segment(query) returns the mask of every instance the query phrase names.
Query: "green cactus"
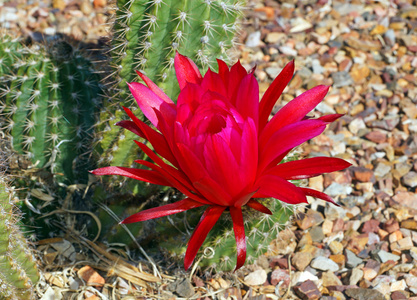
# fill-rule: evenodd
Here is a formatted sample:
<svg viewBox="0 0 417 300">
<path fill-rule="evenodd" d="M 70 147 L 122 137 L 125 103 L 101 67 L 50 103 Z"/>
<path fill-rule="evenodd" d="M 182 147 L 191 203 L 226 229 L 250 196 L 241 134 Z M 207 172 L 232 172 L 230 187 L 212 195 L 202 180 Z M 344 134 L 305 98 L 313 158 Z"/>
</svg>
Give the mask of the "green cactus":
<svg viewBox="0 0 417 300">
<path fill-rule="evenodd" d="M 17 223 L 19 219 L 16 208 L 14 204 L 15 199 L 13 189 L 7 186 L 2 175 L 0 179 L 0 267 L 0 299 L 31 299 L 34 285 L 39 280 L 39 276 L 35 260 L 26 240 L 23 235 Z"/>
<path fill-rule="evenodd" d="M 271 211 L 273 215 L 267 215 L 259 213 L 249 208 L 243 210 L 245 223 L 245 230 L 247 238 L 247 256 L 246 263 L 250 264 L 255 262 L 255 260 L 268 251 L 270 243 L 278 237 L 278 232 L 284 228 L 292 217 L 295 209 L 293 205 L 286 204 L 274 199 L 267 199 L 264 203 Z M 210 232 L 205 241 L 196 260 L 200 259 L 199 266 L 206 270 L 210 269 L 218 271 L 232 271 L 236 264 L 236 243 L 234 234 L 232 221 L 228 213 L 224 213 L 218 222 Z M 200 214 L 197 209 L 189 212 L 184 216 L 173 217 L 169 220 L 164 218 L 158 219 L 154 221 L 155 234 L 158 238 L 159 244 L 154 249 L 155 253 L 161 251 L 172 260 L 183 261 L 188 241 L 194 228 L 198 222 Z M 155 240 L 149 239 L 149 246 L 155 245 Z"/>
<path fill-rule="evenodd" d="M 236 32 L 239 26 L 238 20 L 242 9 L 242 1 L 232 0 L 215 1 L 211 0 L 118 0 L 114 20 L 111 57 L 113 65 L 111 80 L 113 84 L 98 125 L 98 144 L 95 149 L 101 154 L 100 166 L 130 166 L 143 155 L 133 141 L 137 136 L 114 125 L 118 121 L 126 117 L 121 105 L 129 107 L 135 102 L 128 89 L 127 82 L 140 80 L 135 70 L 141 71 L 160 87 L 175 101 L 179 91 L 173 65 L 175 50 L 197 62 L 200 69 L 205 72 L 208 67 L 217 69 L 216 57 L 230 62 Z M 146 197 L 149 193 L 143 184 L 135 182 L 125 189 Z M 112 178 L 109 182 L 115 185 L 121 185 L 119 180 Z M 138 117 L 143 117 L 139 110 L 136 110 Z M 130 109 L 135 110 L 138 105 L 133 105 Z"/>
<path fill-rule="evenodd" d="M 24 48 L 21 44 L 18 38 L 13 38 L 3 33 L 0 33 L 0 78 L 2 81 L 6 79 L 6 76 L 13 73 L 14 64 L 21 58 L 23 51 L 24 53 Z"/>
<path fill-rule="evenodd" d="M 98 109 L 99 91 L 98 76 L 93 72 L 91 64 L 84 56 L 64 41 L 58 41 L 50 45 L 36 45 L 30 48 L 26 48 L 17 55 L 11 54 L 4 45 L 9 44 L 20 49 L 18 43 L 10 42 L 8 38 L 1 40 L 0 60 L 4 62 L 1 77 L 3 77 L 0 96 L 1 129 L 11 136 L 13 149 L 19 154 L 29 159 L 37 169 L 47 169 L 58 178 L 58 181 L 67 183 L 86 182 L 88 177 L 87 164 L 92 138 L 92 130 L 96 118 L 95 113 Z"/>
</svg>

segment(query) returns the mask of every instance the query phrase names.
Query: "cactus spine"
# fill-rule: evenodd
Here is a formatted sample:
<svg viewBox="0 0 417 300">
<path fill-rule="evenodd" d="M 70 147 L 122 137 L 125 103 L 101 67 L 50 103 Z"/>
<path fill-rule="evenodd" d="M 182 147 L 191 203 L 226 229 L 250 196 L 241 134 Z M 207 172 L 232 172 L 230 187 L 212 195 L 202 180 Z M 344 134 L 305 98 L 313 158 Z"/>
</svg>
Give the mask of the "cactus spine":
<svg viewBox="0 0 417 300">
<path fill-rule="evenodd" d="M 0 96 L 2 121 L 1 128 L 7 132 L 12 138 L 13 149 L 30 160 L 38 169 L 47 168 L 63 182 L 82 182 L 87 180 L 86 164 L 95 118 L 94 112 L 97 111 L 99 91 L 98 78 L 92 71 L 91 63 L 64 41 L 55 42 L 52 46 L 48 45 L 49 53 L 44 45 L 37 45 L 30 48 L 25 48 L 16 56 L 5 50 L 16 46 L 12 42 L 3 38 L 0 54 L 6 73 L 0 74 L 3 79 Z"/>
<path fill-rule="evenodd" d="M 14 204 L 14 193 L 12 188 L 8 187 L 4 180 L 3 175 L 0 178 L 0 266 L 0 298 L 11 299 L 30 299 L 33 292 L 33 287 L 39 279 L 36 263 L 32 253 L 18 225 L 19 218 L 16 212 L 16 208 Z"/>
</svg>

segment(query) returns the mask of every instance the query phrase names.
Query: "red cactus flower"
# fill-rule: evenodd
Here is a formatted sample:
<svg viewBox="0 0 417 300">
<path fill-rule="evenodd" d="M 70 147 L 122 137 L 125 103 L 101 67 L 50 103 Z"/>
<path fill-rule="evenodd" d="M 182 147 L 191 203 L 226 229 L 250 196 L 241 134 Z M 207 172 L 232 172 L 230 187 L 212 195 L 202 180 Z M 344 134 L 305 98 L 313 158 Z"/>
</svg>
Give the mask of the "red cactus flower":
<svg viewBox="0 0 417 300">
<path fill-rule="evenodd" d="M 136 117 L 128 108 L 123 108 L 132 120 L 120 121 L 118 125 L 129 130 L 148 141 L 152 145 L 154 152 L 142 142 L 135 142 L 155 163 L 139 160 L 135 162 L 150 169 L 141 169 L 121 167 L 104 167 L 91 172 L 97 175 L 120 175 L 155 184 L 175 187 L 187 197 L 177 202 L 139 212 L 125 219 L 122 223 L 132 223 L 166 216 L 202 206 L 208 206 L 189 241 L 184 260 L 185 269 L 189 268 L 209 232 L 226 209 L 230 212 L 237 245 L 237 270 L 244 264 L 246 257 L 246 245 L 242 207 L 246 205 L 263 213 L 271 214 L 270 210 L 255 199 L 271 197 L 290 204 L 307 203 L 306 196 L 312 196 L 334 203 L 328 195 L 312 189 L 294 186 L 289 180 L 304 179 L 347 168 L 351 164 L 339 158 L 317 157 L 281 163 L 284 157 L 295 147 L 323 132 L 327 124 L 339 118 L 339 114 L 327 115 L 314 120 L 305 116 L 320 103 L 330 87 L 319 86 L 307 91 L 288 103 L 268 121 L 274 105 L 293 75 L 294 62 L 288 63 L 259 101 L 258 84 L 252 72 L 247 72 L 238 62 L 230 68 L 222 61 L 218 60 L 219 74 L 210 70 L 202 77 L 196 65 L 188 58 L 177 53 L 175 57 L 175 69 L 181 91 L 176 104 L 144 74 L 138 73 L 147 86 L 132 81 L 129 87 L 140 108 L 157 130 L 153 129 Z"/>
</svg>

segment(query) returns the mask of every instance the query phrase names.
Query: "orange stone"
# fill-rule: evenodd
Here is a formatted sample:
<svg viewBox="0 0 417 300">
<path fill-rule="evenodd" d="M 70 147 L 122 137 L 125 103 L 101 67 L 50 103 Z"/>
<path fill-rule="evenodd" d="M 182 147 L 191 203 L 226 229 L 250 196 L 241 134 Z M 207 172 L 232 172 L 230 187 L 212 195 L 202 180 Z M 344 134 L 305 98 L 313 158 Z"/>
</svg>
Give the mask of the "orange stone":
<svg viewBox="0 0 417 300">
<path fill-rule="evenodd" d="M 336 254 L 334 255 L 330 255 L 329 258 L 337 264 L 340 268 L 344 268 L 346 260 L 345 256 L 342 254 Z"/>
<path fill-rule="evenodd" d="M 81 278 L 89 285 L 97 287 L 102 287 L 105 283 L 105 279 L 96 271 L 91 267 L 89 266 L 84 266 L 77 272 L 79 277 Z"/>
<path fill-rule="evenodd" d="M 403 237 L 403 236 L 400 230 L 398 230 L 394 232 L 389 235 L 389 242 L 392 243 L 397 242 L 397 241 L 402 239 Z"/>
</svg>

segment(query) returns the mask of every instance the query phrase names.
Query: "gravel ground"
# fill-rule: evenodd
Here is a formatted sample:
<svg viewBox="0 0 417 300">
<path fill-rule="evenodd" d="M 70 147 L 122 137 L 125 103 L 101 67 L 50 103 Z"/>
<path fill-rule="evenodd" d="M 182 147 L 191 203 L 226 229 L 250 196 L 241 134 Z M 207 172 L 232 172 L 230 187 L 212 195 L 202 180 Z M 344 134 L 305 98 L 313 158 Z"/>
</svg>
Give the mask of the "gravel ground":
<svg viewBox="0 0 417 300">
<path fill-rule="evenodd" d="M 238 47 L 242 64 L 249 69 L 256 65 L 255 74 L 260 83 L 260 91 L 264 92 L 272 80 L 289 60 L 294 59 L 297 72 L 276 109 L 306 90 L 319 84 L 332 85 L 331 90 L 323 103 L 318 106 L 314 114 L 342 113 L 346 115 L 302 148 L 303 156 L 332 156 L 347 159 L 353 166 L 347 170 L 313 178 L 305 184 L 331 195 L 341 204 L 339 208 L 311 199 L 311 205 L 300 214 L 288 229 L 280 233 L 270 252 L 259 260 L 258 265 L 248 266 L 235 274 L 213 275 L 211 278 L 179 273 L 154 277 L 149 269 L 134 269 L 129 265 L 115 266 L 116 257 L 108 257 L 105 265 L 85 264 L 76 269 L 72 268 L 46 273 L 44 283 L 39 293 L 42 299 L 59 299 L 47 295 L 59 294 L 66 288 L 79 289 L 80 299 L 99 299 L 116 291 L 119 295 L 117 299 L 127 299 L 134 283 L 142 298 L 154 298 L 249 299 L 417 299 L 417 80 L 416 76 L 417 60 L 417 2 L 412 0 L 348 1 L 250 1 Z M 12 32 L 35 38 L 61 33 L 95 44 L 107 36 L 106 14 L 107 0 L 57 0 L 29 1 L 15 0 L 0 4 L 0 23 Z M 65 240 L 49 240 L 38 246 L 43 251 L 50 246 L 58 252 L 59 245 Z M 86 288 L 79 279 L 102 284 Z M 61 252 L 50 258 L 51 265 Z M 58 280 L 67 271 L 66 281 Z M 85 241 L 79 241 L 90 247 L 95 247 Z M 138 277 L 132 278 L 132 269 Z"/>
</svg>

